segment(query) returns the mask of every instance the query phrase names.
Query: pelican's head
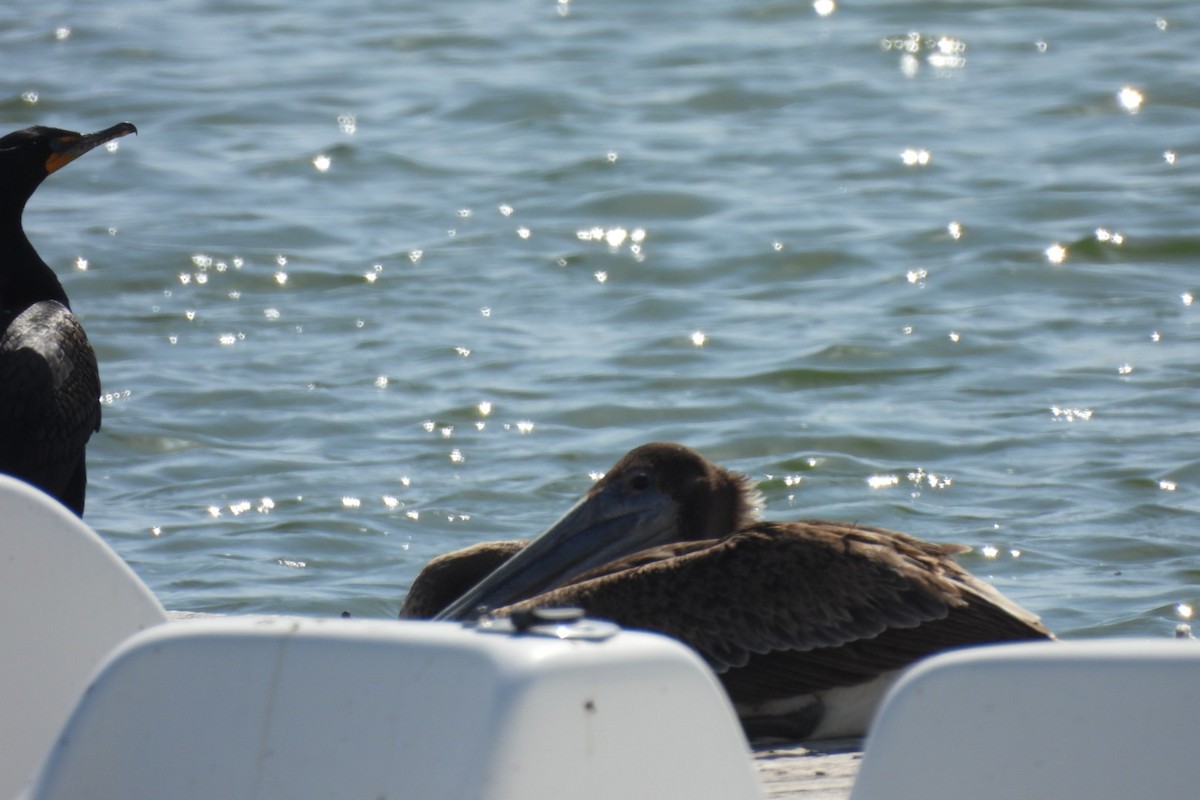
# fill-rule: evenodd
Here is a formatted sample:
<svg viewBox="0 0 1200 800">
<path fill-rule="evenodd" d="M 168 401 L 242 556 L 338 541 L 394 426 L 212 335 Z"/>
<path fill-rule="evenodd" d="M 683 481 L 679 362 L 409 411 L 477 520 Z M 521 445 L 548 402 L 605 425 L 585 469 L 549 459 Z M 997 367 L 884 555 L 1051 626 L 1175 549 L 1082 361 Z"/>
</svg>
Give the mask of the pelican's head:
<svg viewBox="0 0 1200 800">
<path fill-rule="evenodd" d="M 736 531 L 758 518 L 759 495 L 745 476 L 720 467 L 689 448 L 673 443 L 653 443 L 640 446 L 625 455 L 560 519 L 519 552 L 443 610 L 436 619 L 463 619 L 480 607 L 497 608 L 565 584 L 582 573 L 617 559 L 650 548 L 681 541 L 717 538 Z"/>
</svg>

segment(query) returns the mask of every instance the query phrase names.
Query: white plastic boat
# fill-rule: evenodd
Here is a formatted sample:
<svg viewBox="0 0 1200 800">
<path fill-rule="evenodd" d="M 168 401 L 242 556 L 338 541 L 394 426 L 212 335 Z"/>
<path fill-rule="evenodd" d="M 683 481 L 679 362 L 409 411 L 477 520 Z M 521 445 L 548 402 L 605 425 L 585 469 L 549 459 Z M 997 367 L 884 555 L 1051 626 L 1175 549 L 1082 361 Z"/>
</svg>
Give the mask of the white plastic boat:
<svg viewBox="0 0 1200 800">
<path fill-rule="evenodd" d="M 586 620 L 534 620 L 520 633 L 507 622 L 470 628 L 452 623 L 229 617 L 170 622 L 150 592 L 93 531 L 51 499 L 23 484 L 0 475 L 0 634 L 4 642 L 0 688 L 0 798 L 25 794 L 32 800 L 163 798 L 366 798 L 537 800 L 541 798 L 756 798 L 762 795 L 741 728 L 715 676 L 692 651 L 671 639 Z"/>
<path fill-rule="evenodd" d="M 146 587 L 95 533 L 55 501 L 19 482 L 0 475 L 0 781 L 0 798 L 54 799 L 379 798 L 530 800 L 565 798 L 741 799 L 763 796 L 747 745 L 720 684 L 695 653 L 673 640 L 586 620 L 533 620 L 520 632 L 505 624 L 470 628 L 453 623 L 230 617 L 172 622 Z M 943 654 L 915 666 L 896 683 L 876 718 L 852 793 L 854 800 L 957 798 L 1191 798 L 1200 795 L 1200 761 L 1193 753 L 1200 731 L 1200 643 L 1193 641 L 1110 640 L 1006 645 Z"/>
</svg>

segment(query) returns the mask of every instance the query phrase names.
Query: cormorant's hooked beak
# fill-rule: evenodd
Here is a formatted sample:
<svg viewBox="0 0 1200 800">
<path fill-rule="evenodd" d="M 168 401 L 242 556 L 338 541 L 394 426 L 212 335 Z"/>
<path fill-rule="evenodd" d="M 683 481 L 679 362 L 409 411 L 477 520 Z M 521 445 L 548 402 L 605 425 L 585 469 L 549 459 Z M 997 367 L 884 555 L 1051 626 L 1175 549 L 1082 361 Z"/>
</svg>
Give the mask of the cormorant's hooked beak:
<svg viewBox="0 0 1200 800">
<path fill-rule="evenodd" d="M 437 615 L 437 620 L 462 620 L 481 607 L 498 608 L 562 585 L 581 573 L 626 555 L 674 541 L 677 533 L 677 512 L 675 500 L 651 488 L 635 492 L 615 482 L 588 494 L 552 526 Z"/>
<path fill-rule="evenodd" d="M 65 166 L 92 149 L 122 136 L 138 133 L 136 127 L 128 122 L 121 122 L 104 130 L 88 134 L 63 135 L 52 142 L 52 152 L 45 162 L 46 173 L 50 174 Z"/>
</svg>

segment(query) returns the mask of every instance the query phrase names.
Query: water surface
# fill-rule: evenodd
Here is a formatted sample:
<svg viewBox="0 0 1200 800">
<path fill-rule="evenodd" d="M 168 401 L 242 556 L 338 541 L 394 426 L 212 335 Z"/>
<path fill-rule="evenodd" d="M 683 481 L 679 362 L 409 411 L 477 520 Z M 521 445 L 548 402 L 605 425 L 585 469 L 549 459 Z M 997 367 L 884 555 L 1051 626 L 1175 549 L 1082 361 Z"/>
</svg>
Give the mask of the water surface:
<svg viewBox="0 0 1200 800">
<path fill-rule="evenodd" d="M 9 130 L 40 122 L 89 131 L 129 118 L 142 132 L 53 176 L 30 204 L 25 223 L 38 249 L 59 273 L 99 352 L 105 389 L 104 429 L 92 440 L 87 518 L 172 609 L 392 616 L 417 569 L 431 556 L 478 540 L 533 535 L 629 448 L 652 439 L 678 440 L 756 478 L 771 518 L 838 517 L 975 547 L 962 561 L 1067 635 L 1169 634 L 1200 601 L 1197 320 L 1198 76 L 1200 13 L 1193 3 L 1126 4 L 848 3 L 823 16 L 809 2 L 477 2 L 115 0 L 93 8 L 55 1 L 10 3 L 0 13 L 6 73 L 0 111 Z"/>
</svg>

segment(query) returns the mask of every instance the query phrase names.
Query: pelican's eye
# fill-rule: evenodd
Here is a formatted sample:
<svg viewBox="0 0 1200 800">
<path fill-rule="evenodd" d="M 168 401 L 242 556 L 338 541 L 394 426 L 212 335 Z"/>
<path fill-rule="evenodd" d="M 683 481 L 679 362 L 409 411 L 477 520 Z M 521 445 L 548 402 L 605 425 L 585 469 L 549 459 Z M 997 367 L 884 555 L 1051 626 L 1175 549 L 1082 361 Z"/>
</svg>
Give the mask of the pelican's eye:
<svg viewBox="0 0 1200 800">
<path fill-rule="evenodd" d="M 628 487 L 632 490 L 640 492 L 649 489 L 652 483 L 650 475 L 646 470 L 639 470 L 631 474 L 627 482 Z"/>
</svg>

